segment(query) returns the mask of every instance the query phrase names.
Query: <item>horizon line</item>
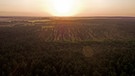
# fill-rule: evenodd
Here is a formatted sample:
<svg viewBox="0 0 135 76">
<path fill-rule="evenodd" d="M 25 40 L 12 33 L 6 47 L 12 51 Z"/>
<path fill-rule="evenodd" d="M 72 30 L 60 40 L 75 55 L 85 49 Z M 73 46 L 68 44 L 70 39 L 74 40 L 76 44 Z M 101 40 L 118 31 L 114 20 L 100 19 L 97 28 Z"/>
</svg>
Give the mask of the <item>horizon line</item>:
<svg viewBox="0 0 135 76">
<path fill-rule="evenodd" d="M 135 18 L 135 16 L 127 16 L 129 15 L 125 16 L 116 16 L 118 15 L 114 16 L 110 16 L 112 15 L 108 16 L 97 16 L 99 15 L 95 16 L 26 16 L 28 15 L 24 16 L 20 15 L 21 16 L 16 15 L 10 16 L 6 15 L 8 16 L 4 15 L 5 16 L 1 15 L 0 16 L 1 17 L 51 17 L 64 18 L 71 18 L 69 17 L 74 18 L 78 18 L 76 17 L 81 18 L 81 17 L 84 18 L 82 17 L 89 18 Z"/>
</svg>

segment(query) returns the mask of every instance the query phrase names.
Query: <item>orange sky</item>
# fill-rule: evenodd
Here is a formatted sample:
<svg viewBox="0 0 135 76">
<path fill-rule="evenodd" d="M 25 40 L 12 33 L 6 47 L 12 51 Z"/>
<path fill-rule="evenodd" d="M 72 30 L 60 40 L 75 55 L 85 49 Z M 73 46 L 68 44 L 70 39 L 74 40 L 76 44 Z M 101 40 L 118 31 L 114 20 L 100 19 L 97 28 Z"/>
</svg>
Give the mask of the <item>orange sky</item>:
<svg viewBox="0 0 135 76">
<path fill-rule="evenodd" d="M 82 0 L 82 5 L 83 7 L 81 11 L 80 11 L 75 15 L 73 16 L 135 16 L 135 0 Z M 0 0 L 0 16 L 53 16 L 49 13 L 48 12 L 47 8 L 46 10 L 46 5 L 52 5 L 50 4 L 45 2 L 48 0 Z"/>
</svg>

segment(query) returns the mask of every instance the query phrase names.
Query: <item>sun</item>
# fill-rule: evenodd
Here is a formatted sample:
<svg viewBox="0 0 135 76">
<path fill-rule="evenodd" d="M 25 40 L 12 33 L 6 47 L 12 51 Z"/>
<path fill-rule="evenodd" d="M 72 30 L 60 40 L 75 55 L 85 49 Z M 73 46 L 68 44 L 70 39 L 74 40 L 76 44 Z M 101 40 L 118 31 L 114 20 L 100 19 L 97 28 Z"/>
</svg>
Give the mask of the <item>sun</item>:
<svg viewBox="0 0 135 76">
<path fill-rule="evenodd" d="M 81 9 L 81 4 L 79 3 L 82 3 L 78 0 L 48 0 L 46 6 L 47 4 L 47 9 L 48 13 L 49 13 L 54 16 L 73 16 L 77 14 L 77 12 L 78 14 Z"/>
</svg>

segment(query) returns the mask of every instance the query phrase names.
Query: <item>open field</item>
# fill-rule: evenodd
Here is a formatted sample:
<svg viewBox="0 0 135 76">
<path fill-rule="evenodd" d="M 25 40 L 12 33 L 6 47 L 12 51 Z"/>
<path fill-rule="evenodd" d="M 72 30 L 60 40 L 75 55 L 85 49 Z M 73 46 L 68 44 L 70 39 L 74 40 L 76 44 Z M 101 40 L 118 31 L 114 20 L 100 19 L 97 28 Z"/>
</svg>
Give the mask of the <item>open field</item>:
<svg viewBox="0 0 135 76">
<path fill-rule="evenodd" d="M 135 76 L 135 18 L 131 17 L 94 17 L 88 18 L 90 17 L 84 18 L 86 17 L 67 18 L 35 17 L 0 17 L 0 76 Z"/>
</svg>

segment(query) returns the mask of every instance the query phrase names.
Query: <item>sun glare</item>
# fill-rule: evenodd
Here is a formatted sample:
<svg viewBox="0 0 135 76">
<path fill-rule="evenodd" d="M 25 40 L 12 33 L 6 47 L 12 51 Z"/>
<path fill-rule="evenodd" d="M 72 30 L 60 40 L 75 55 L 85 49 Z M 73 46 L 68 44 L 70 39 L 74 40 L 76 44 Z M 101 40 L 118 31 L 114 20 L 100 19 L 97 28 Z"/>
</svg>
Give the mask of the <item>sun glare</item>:
<svg viewBox="0 0 135 76">
<path fill-rule="evenodd" d="M 47 12 L 54 16 L 73 16 L 80 12 L 81 8 L 81 4 L 80 0 L 48 0 L 46 6 L 47 4 Z"/>
</svg>

